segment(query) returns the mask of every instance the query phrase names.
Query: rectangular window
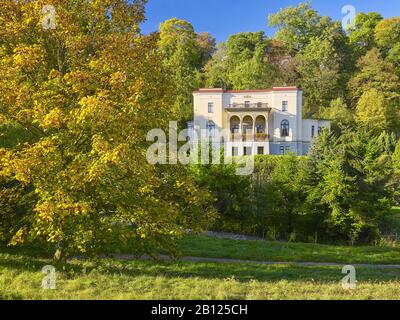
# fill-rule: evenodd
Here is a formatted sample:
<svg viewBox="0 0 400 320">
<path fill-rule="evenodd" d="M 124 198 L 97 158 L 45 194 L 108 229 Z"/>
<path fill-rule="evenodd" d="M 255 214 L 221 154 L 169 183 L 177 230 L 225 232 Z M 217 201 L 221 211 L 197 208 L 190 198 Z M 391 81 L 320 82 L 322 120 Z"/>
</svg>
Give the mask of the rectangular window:
<svg viewBox="0 0 400 320">
<path fill-rule="evenodd" d="M 322 132 L 322 127 L 318 127 L 318 134 L 319 136 Z"/>
<path fill-rule="evenodd" d="M 244 147 L 244 155 L 247 156 L 252 155 L 252 148 L 250 147 Z"/>
<path fill-rule="evenodd" d="M 311 131 L 311 137 L 314 138 L 315 136 L 315 126 L 312 126 Z"/>
<path fill-rule="evenodd" d="M 288 101 L 283 101 L 282 104 L 282 112 L 287 112 L 288 110 Z"/>
<path fill-rule="evenodd" d="M 250 108 L 250 101 L 245 101 L 245 108 Z"/>
<path fill-rule="evenodd" d="M 264 147 L 258 147 L 257 150 L 257 154 L 260 155 L 264 155 Z"/>
<path fill-rule="evenodd" d="M 284 146 L 280 146 L 280 154 L 283 155 L 285 154 L 285 150 Z"/>
<path fill-rule="evenodd" d="M 214 113 L 214 105 L 211 101 L 209 104 L 208 102 L 208 113 Z"/>
<path fill-rule="evenodd" d="M 232 147 L 232 156 L 238 156 L 238 147 Z"/>
<path fill-rule="evenodd" d="M 286 146 L 285 149 L 285 154 L 289 154 L 291 151 L 291 147 L 290 146 Z"/>
</svg>

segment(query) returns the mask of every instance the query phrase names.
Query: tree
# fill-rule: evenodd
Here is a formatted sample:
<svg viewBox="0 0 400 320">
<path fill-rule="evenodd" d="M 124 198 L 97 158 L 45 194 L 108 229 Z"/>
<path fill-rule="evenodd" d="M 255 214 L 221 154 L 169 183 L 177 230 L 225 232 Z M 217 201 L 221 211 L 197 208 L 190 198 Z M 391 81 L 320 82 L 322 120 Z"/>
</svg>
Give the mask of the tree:
<svg viewBox="0 0 400 320">
<path fill-rule="evenodd" d="M 197 184 L 201 188 L 207 188 L 214 197 L 213 205 L 219 214 L 218 218 L 212 227 L 217 230 L 228 231 L 242 233 L 254 231 L 254 226 L 248 228 L 254 221 L 254 213 L 251 209 L 251 181 L 248 176 L 236 176 L 236 165 L 231 165 L 222 164 L 220 165 L 201 165 L 191 166 L 190 172 Z"/>
<path fill-rule="evenodd" d="M 321 41 L 318 39 L 314 39 L 295 57 L 296 65 L 296 69 L 300 75 L 299 84 L 306 92 L 304 104 L 304 110 L 305 114 L 311 113 L 318 115 L 321 107 L 328 107 L 331 101 L 342 94 L 340 69 L 339 58 L 328 41 Z"/>
<path fill-rule="evenodd" d="M 57 259 L 69 254 L 106 252 L 111 242 L 121 242 L 129 245 L 134 254 L 153 253 L 156 248 L 164 248 L 172 254 L 176 252 L 175 240 L 187 228 L 198 230 L 213 216 L 213 210 L 208 207 L 209 194 L 196 187 L 182 166 L 153 166 L 147 162 L 146 151 L 150 143 L 146 141 L 146 134 L 153 128 L 166 129 L 171 115 L 170 106 L 175 99 L 174 86 L 162 61 L 155 35 L 146 36 L 140 35 L 138 26 L 144 19 L 144 1 L 131 1 L 117 0 L 99 1 L 58 0 L 52 2 L 56 8 L 58 25 L 56 29 L 42 29 L 41 24 L 41 11 L 47 1 L 1 2 L 0 7 L 0 19 L 4 24 L 0 55 L 1 72 L 0 79 L 0 120 L 22 127 L 34 137 L 16 145 L 10 145 L 0 150 L 0 177 L 13 188 L 14 180 L 26 190 L 34 201 L 22 220 L 14 220 L 14 226 L 19 226 L 7 241 L 14 245 L 31 241 L 44 241 L 55 246 Z"/>
<path fill-rule="evenodd" d="M 360 99 L 363 93 L 371 89 L 375 89 L 384 93 L 387 98 L 392 99 L 398 99 L 399 89 L 399 78 L 396 73 L 396 69 L 392 63 L 383 59 L 378 49 L 374 48 L 359 60 L 357 64 L 358 70 L 351 80 L 349 81 L 348 85 L 354 105 Z"/>
<path fill-rule="evenodd" d="M 384 49 L 389 49 L 396 45 L 400 43 L 400 17 L 394 17 L 387 19 L 381 20 L 376 26 L 375 30 L 375 34 L 376 42 L 378 46 Z"/>
<path fill-rule="evenodd" d="M 320 112 L 320 108 L 329 107 L 330 101 L 344 95 L 345 84 L 353 67 L 353 62 L 351 58 L 351 52 L 347 38 L 340 23 L 328 17 L 319 15 L 311 6 L 309 2 L 301 3 L 295 7 L 290 6 L 273 15 L 269 15 L 269 26 L 279 28 L 274 38 L 286 46 L 287 50 L 294 58 L 294 63 L 295 69 L 298 74 L 297 84 L 304 88 L 305 113 L 317 116 Z"/>
<path fill-rule="evenodd" d="M 311 6 L 309 2 L 301 3 L 297 7 L 289 6 L 285 9 L 281 9 L 279 12 L 268 17 L 268 26 L 278 28 L 275 38 L 287 46 L 287 50 L 294 52 L 302 49 L 309 44 L 311 38 L 320 36 L 320 28 L 321 18 L 318 14 Z"/>
<path fill-rule="evenodd" d="M 216 42 L 215 38 L 212 37 L 210 33 L 206 32 L 202 32 L 204 33 L 199 33 L 197 36 L 197 43 L 199 48 L 200 54 L 200 58 L 199 62 L 198 69 L 200 69 L 206 65 L 216 51 Z"/>
<path fill-rule="evenodd" d="M 366 54 L 370 50 L 376 46 L 375 35 L 375 28 L 383 18 L 379 13 L 374 12 L 366 13 L 358 13 L 356 16 L 354 25 L 349 31 L 349 41 L 355 54 L 356 59 L 357 59 Z"/>
<path fill-rule="evenodd" d="M 204 72 L 206 81 L 206 87 L 217 87 L 227 89 L 230 87 L 229 80 L 229 70 L 227 58 L 228 53 L 227 52 L 228 49 L 224 43 L 219 43 L 217 51 L 207 63 L 204 68 Z"/>
<path fill-rule="evenodd" d="M 192 102 L 192 91 L 200 86 L 200 78 L 198 72 L 198 68 L 204 58 L 204 49 L 200 50 L 198 39 L 193 27 L 189 22 L 174 18 L 161 23 L 160 25 L 158 46 L 163 55 L 163 61 L 174 83 L 176 91 L 176 98 L 173 105 L 172 112 L 176 120 L 185 121 L 191 120 L 193 111 L 191 106 Z"/>
<path fill-rule="evenodd" d="M 267 59 L 267 51 L 268 41 L 263 31 L 255 32 L 240 33 L 229 37 L 226 45 L 222 43 L 218 45 L 218 50 L 205 67 L 206 84 L 209 86 L 220 87 L 227 89 L 234 89 L 238 90 L 247 89 L 262 89 L 272 86 L 276 80 L 276 71 L 273 65 Z"/>
<path fill-rule="evenodd" d="M 399 71 L 400 65 L 400 18 L 396 17 L 383 20 L 376 26 L 375 31 L 376 42 L 381 49 L 387 59 L 398 67 L 397 71 Z"/>
<path fill-rule="evenodd" d="M 233 89 L 239 90 L 250 89 L 264 89 L 273 86 L 275 79 L 276 74 L 274 69 L 272 65 L 265 61 L 265 49 L 259 46 L 251 59 L 240 62 L 233 68 L 229 74 L 229 79 Z"/>
<path fill-rule="evenodd" d="M 394 147 L 394 137 L 386 133 L 376 135 L 364 130 L 355 132 L 351 129 L 337 136 L 325 132 L 319 136 L 311 154 L 309 169 L 313 171 L 309 174 L 314 177 L 307 187 L 307 195 L 306 208 L 312 212 L 311 208 L 315 208 L 327 214 L 324 219 L 325 233 L 330 239 L 343 240 L 351 242 L 370 242 L 376 239 L 379 235 L 378 227 L 384 216 L 390 209 L 393 203 L 393 193 L 387 185 L 392 176 L 392 167 L 389 159 Z"/>
<path fill-rule="evenodd" d="M 328 119 L 332 121 L 333 128 L 334 128 L 340 131 L 353 125 L 354 123 L 354 118 L 352 110 L 349 108 L 342 98 L 338 98 L 331 101 L 329 108 L 323 109 L 321 114 L 323 118 Z"/>
<path fill-rule="evenodd" d="M 389 129 L 391 125 L 391 121 L 393 118 L 392 109 L 390 104 L 383 93 L 378 91 L 375 89 L 371 89 L 364 92 L 357 104 L 355 118 L 357 124 L 370 130 L 374 130 L 375 132 L 379 132 L 384 131 Z"/>
</svg>

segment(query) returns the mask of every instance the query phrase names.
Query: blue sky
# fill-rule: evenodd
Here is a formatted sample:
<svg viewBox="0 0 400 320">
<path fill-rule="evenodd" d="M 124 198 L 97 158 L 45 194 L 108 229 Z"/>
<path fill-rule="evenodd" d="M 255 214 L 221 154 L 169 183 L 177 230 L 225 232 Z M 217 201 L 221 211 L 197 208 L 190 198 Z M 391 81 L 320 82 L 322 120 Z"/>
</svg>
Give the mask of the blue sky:
<svg viewBox="0 0 400 320">
<path fill-rule="evenodd" d="M 274 30 L 267 27 L 267 18 L 269 14 L 274 13 L 289 5 L 296 5 L 303 0 L 149 0 L 146 9 L 146 14 L 147 20 L 141 27 L 144 34 L 158 30 L 159 23 L 168 19 L 176 17 L 191 22 L 197 32 L 208 31 L 219 41 L 226 41 L 229 35 L 241 32 L 264 30 L 267 35 L 273 35 Z M 374 11 L 379 12 L 385 17 L 400 16 L 400 0 L 313 0 L 311 2 L 313 7 L 323 15 L 327 15 L 337 20 L 342 20 L 343 16 L 342 11 L 343 6 L 348 5 L 353 5 L 358 12 L 367 12 Z"/>
</svg>

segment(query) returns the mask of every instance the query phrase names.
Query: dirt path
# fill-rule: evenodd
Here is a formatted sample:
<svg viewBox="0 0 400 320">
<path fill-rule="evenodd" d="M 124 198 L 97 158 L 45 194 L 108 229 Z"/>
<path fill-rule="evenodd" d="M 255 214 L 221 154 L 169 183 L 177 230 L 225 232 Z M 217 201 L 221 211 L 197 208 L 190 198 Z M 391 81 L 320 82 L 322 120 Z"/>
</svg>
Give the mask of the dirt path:
<svg viewBox="0 0 400 320">
<path fill-rule="evenodd" d="M 316 267 L 321 266 L 342 267 L 346 265 L 351 265 L 355 267 L 359 267 L 389 269 L 400 269 L 400 265 L 384 265 L 380 264 L 342 263 L 316 262 L 285 262 L 263 261 L 240 260 L 238 259 L 212 258 L 192 257 L 182 257 L 177 261 L 204 262 L 213 263 L 246 264 L 269 265 L 278 265 L 311 266 L 309 267 L 316 266 Z M 111 257 L 122 260 L 137 260 L 137 257 L 127 254 L 116 254 Z M 170 257 L 163 255 L 159 255 L 158 258 L 162 261 L 173 261 Z M 146 260 L 152 259 L 148 256 L 144 256 L 139 259 Z"/>
</svg>

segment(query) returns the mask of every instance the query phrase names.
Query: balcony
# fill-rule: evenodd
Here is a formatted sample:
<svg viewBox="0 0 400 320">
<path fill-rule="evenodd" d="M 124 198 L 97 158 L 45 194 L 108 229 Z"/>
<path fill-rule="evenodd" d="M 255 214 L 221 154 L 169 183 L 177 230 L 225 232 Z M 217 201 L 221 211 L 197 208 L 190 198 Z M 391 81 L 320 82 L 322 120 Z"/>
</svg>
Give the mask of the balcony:
<svg viewBox="0 0 400 320">
<path fill-rule="evenodd" d="M 235 103 L 231 104 L 227 105 L 229 106 L 225 106 L 225 109 L 231 111 L 250 110 L 254 111 L 258 110 L 263 111 L 269 111 L 270 109 L 269 104 L 267 103 Z"/>
<path fill-rule="evenodd" d="M 244 134 L 234 133 L 236 134 L 231 134 L 231 142 L 268 142 L 269 140 L 269 134 L 265 133 L 258 133 L 254 135 L 252 134 Z"/>
</svg>

